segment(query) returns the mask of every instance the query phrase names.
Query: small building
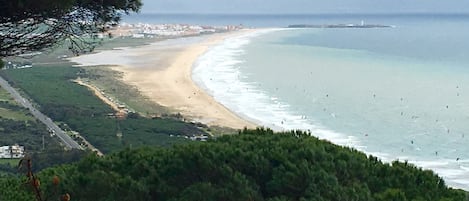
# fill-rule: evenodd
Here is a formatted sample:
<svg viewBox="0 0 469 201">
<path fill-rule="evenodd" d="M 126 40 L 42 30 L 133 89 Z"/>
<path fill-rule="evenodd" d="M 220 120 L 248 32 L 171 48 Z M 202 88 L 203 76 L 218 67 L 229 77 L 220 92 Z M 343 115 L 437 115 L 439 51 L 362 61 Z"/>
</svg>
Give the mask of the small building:
<svg viewBox="0 0 469 201">
<path fill-rule="evenodd" d="M 143 34 L 134 34 L 133 33 L 132 38 L 145 38 L 145 35 Z"/>
<path fill-rule="evenodd" d="M 6 159 L 12 159 L 23 158 L 25 154 L 24 151 L 24 146 L 14 145 L 10 146 L 4 146 L 0 147 L 0 160 L 1 158 Z"/>
<path fill-rule="evenodd" d="M 196 141 L 207 141 L 209 137 L 206 135 L 197 135 L 199 136 L 194 136 L 190 137 L 191 140 Z"/>
</svg>

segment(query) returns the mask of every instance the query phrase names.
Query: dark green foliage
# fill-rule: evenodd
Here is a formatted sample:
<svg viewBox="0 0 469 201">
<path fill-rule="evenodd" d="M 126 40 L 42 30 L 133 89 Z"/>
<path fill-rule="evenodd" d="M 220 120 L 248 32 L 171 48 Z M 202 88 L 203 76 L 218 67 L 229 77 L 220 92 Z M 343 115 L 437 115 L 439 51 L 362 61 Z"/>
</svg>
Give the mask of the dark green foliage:
<svg viewBox="0 0 469 201">
<path fill-rule="evenodd" d="M 102 152 L 107 153 L 118 150 L 122 150 L 126 147 L 137 147 L 143 145 L 155 145 L 166 146 L 172 144 L 186 141 L 186 138 L 176 137 L 170 137 L 170 135 L 179 136 L 177 135 L 186 136 L 205 133 L 194 125 L 171 119 L 147 119 L 135 114 L 124 120 L 118 120 L 107 116 L 115 112 L 98 98 L 88 89 L 73 82 L 79 75 L 85 76 L 82 72 L 82 68 L 58 66 L 50 66 L 48 67 L 38 67 L 27 69 L 17 69 L 2 71 L 0 72 L 14 87 L 21 88 L 23 92 L 37 103 L 40 107 L 41 111 L 55 121 L 65 122 L 71 129 L 77 131 Z M 116 136 L 119 131 L 123 137 L 119 138 Z"/>
<path fill-rule="evenodd" d="M 33 170 L 38 171 L 51 166 L 79 161 L 86 152 L 79 150 L 64 151 L 56 139 L 50 136 L 45 127 L 42 123 L 38 123 L 35 121 L 18 121 L 0 118 L 0 145 L 11 145 L 18 144 L 24 146 L 26 151 L 34 161 Z M 5 174 L 17 174 L 18 172 L 16 165 L 18 164 L 0 164 L 0 175 Z M 44 137 L 44 145 L 43 142 L 43 135 Z"/>
<path fill-rule="evenodd" d="M 37 172 L 43 169 L 54 166 L 62 164 L 67 164 L 79 161 L 79 160 L 90 153 L 80 150 L 66 150 L 58 149 L 56 150 L 51 150 L 47 152 L 39 152 L 30 154 L 30 156 L 33 162 L 32 170 L 33 172 Z"/>
<path fill-rule="evenodd" d="M 0 101 L 0 108 L 3 108 L 11 110 L 18 111 L 25 113 L 29 113 L 29 111 L 25 108 L 21 106 L 14 104 L 13 104 L 9 101 Z M 26 115 L 30 115 L 32 114 L 28 114 Z"/>
<path fill-rule="evenodd" d="M 10 145 L 17 144 L 25 146 L 25 150 L 29 152 L 34 152 L 42 150 L 42 138 L 44 135 L 45 145 L 48 149 L 55 149 L 59 148 L 59 146 L 55 139 L 51 138 L 44 125 L 35 121 L 18 121 L 7 119 L 0 118 L 0 141 L 1 145 Z"/>
<path fill-rule="evenodd" d="M 24 184 L 26 181 L 26 179 L 20 179 L 12 177 L 0 177 L 0 201 L 32 201 L 36 198 L 34 196 Z"/>
<path fill-rule="evenodd" d="M 269 130 L 259 129 L 255 130 L 246 130 L 236 136 L 224 136 L 212 141 L 178 145 L 171 148 L 153 148 L 131 149 L 101 158 L 94 156 L 87 157 L 77 164 L 59 167 L 43 171 L 40 175 L 42 181 L 57 175 L 62 179 L 58 192 L 69 192 L 73 200 L 230 200 L 342 200 L 347 201 L 358 200 L 395 201 L 416 200 L 436 201 L 449 200 L 460 201 L 467 200 L 466 192 L 447 188 L 442 180 L 431 171 L 424 171 L 407 163 L 395 162 L 390 165 L 352 149 L 340 147 L 317 139 L 301 132 L 294 132 L 274 134 Z M 46 190 L 52 188 L 51 184 L 45 184 Z"/>
<path fill-rule="evenodd" d="M 0 57 L 20 55 L 20 54 L 43 50 L 66 40 L 71 51 L 75 53 L 88 52 L 92 50 L 99 42 L 97 34 L 105 31 L 119 22 L 123 13 L 138 12 L 142 4 L 140 0 L 104 0 L 99 1 L 93 0 L 0 0 Z"/>
<path fill-rule="evenodd" d="M 1 3 L 2 12 L 0 15 L 0 23 L 8 20 L 13 21 L 22 20 L 30 18 L 60 18 L 74 10 L 81 8 L 88 9 L 96 14 L 105 15 L 110 15 L 106 17 L 112 17 L 112 15 L 118 15 L 114 12 L 126 11 L 124 12 L 136 12 L 141 6 L 141 2 L 137 0 L 108 0 L 104 1 L 84 0 L 6 0 L 8 1 L 2 0 Z M 104 20 L 105 18 L 98 20 Z"/>
<path fill-rule="evenodd" d="M 17 88 L 21 88 L 24 93 L 39 104 L 44 113 L 54 119 L 61 120 L 64 118 L 75 115 L 86 115 L 90 116 L 95 115 L 104 115 L 112 112 L 112 109 L 97 98 L 85 87 L 81 87 L 72 81 L 77 78 L 77 74 L 80 72 L 80 68 L 53 66 L 48 67 L 42 67 L 27 69 L 20 69 L 3 71 L 2 74 L 5 79 L 7 79 L 12 86 Z M 80 109 L 79 112 L 75 110 Z"/>
<path fill-rule="evenodd" d="M 38 121 L 32 118 L 29 118 L 31 115 L 28 110 L 18 105 L 12 103 L 12 101 L 0 101 L 0 109 L 7 110 L 18 113 L 18 117 L 24 115 L 24 118 L 13 118 L 6 116 L 4 116 L 9 118 L 0 117 L 0 146 L 18 144 L 25 147 L 26 153 L 36 162 L 33 166 L 33 171 L 38 171 L 51 166 L 60 164 L 76 162 L 86 153 L 80 150 L 64 151 L 56 138 L 51 137 L 45 125 Z M 8 163 L 0 163 L 0 175 L 16 175 L 19 173 L 17 167 L 19 159 Z M 0 162 L 5 161 L 3 158 Z"/>
</svg>

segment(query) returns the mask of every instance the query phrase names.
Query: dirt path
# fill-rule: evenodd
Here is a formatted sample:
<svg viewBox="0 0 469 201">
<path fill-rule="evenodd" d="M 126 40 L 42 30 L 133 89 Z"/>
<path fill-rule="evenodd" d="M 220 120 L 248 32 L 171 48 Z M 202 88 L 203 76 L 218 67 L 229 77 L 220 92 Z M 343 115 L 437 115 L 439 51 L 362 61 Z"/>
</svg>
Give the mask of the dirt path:
<svg viewBox="0 0 469 201">
<path fill-rule="evenodd" d="M 78 84 L 86 87 L 93 91 L 95 95 L 105 103 L 109 105 L 114 111 L 119 112 L 122 110 L 120 108 L 119 110 L 119 105 L 116 103 L 110 100 L 96 87 L 87 83 L 83 82 L 79 77 L 78 79 L 74 80 L 73 81 Z"/>
</svg>

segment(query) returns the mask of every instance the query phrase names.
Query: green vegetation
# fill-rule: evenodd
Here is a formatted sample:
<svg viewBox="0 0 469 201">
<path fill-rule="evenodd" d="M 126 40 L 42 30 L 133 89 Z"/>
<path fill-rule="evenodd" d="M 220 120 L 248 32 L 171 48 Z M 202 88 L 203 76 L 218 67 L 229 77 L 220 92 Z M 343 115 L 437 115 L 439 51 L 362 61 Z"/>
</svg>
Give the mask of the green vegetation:
<svg viewBox="0 0 469 201">
<path fill-rule="evenodd" d="M 70 44 L 66 42 L 64 44 L 58 45 L 52 49 L 47 49 L 42 52 L 44 53 L 39 56 L 34 57 L 30 59 L 34 64 L 38 64 L 42 65 L 49 64 L 55 64 L 70 65 L 70 62 L 67 60 L 63 60 L 66 58 L 76 56 L 68 49 Z M 103 50 L 107 50 L 116 48 L 129 47 L 134 47 L 143 45 L 158 41 L 156 39 L 144 38 L 134 38 L 116 37 L 114 38 L 103 38 L 102 40 L 96 48 L 97 51 Z M 7 59 L 14 61 L 20 58 L 13 58 L 11 57 Z"/>
<path fill-rule="evenodd" d="M 139 90 L 135 87 L 130 86 L 127 84 L 121 81 L 122 73 L 113 70 L 106 67 L 98 66 L 100 67 L 85 67 L 83 68 L 86 72 L 88 80 L 92 85 L 97 86 L 101 90 L 105 92 L 109 96 L 113 96 L 113 98 L 120 101 L 124 103 L 137 112 L 142 115 L 147 116 L 155 115 L 160 116 L 166 115 L 172 113 L 169 109 L 159 105 L 152 101 L 147 97 L 141 94 Z"/>
<path fill-rule="evenodd" d="M 320 140 L 302 132 L 274 133 L 269 130 L 259 129 L 255 130 L 245 130 L 239 135 L 225 136 L 206 142 L 197 142 L 166 148 L 152 148 L 130 149 L 104 157 L 89 156 L 76 164 L 50 168 L 39 173 L 42 190 L 46 192 L 56 191 L 70 194 L 73 200 L 273 200 L 347 200 L 365 200 L 386 201 L 390 200 L 437 201 L 449 200 L 460 201 L 467 200 L 466 192 L 447 188 L 443 180 L 431 171 L 419 169 L 406 162 L 394 162 L 390 164 L 384 164 L 376 158 L 352 149 L 342 147 Z M 50 182 L 55 175 L 62 179 L 57 188 Z"/>
<path fill-rule="evenodd" d="M 122 37 L 114 37 L 116 38 L 106 39 L 104 40 L 101 46 L 97 47 L 96 50 L 107 50 L 111 49 L 124 47 L 128 48 L 141 46 L 156 42 L 162 39 L 148 38 L 142 38 Z"/>
<path fill-rule="evenodd" d="M 0 57 L 12 56 L 39 51 L 49 48 L 64 41 L 69 41 L 69 49 L 75 53 L 90 52 L 99 42 L 98 33 L 103 33 L 113 26 L 118 24 L 123 14 L 129 14 L 133 12 L 138 12 L 143 3 L 139 0 L 112 0 L 108 1 L 50 0 L 13 0 L 6 2 L 2 2 L 0 17 L 0 30 L 8 35 L 0 34 Z M 84 19 L 90 23 L 83 23 Z M 84 35 L 90 36 L 84 39 Z M 36 33 L 34 36 L 29 33 Z"/>
<path fill-rule="evenodd" d="M 4 89 L 0 89 L 0 145 L 8 145 L 19 144 L 25 146 L 26 150 L 31 151 L 38 151 L 42 149 L 42 136 L 45 136 L 45 144 L 55 148 L 59 147 L 57 142 L 50 137 L 45 126 L 41 123 L 36 121 L 29 112 L 28 110 L 18 105 L 9 95 Z"/>
<path fill-rule="evenodd" d="M 78 76 L 87 78 L 88 74 L 81 68 L 60 64 L 61 65 L 42 66 L 26 69 L 14 69 L 2 71 L 2 74 L 14 87 L 21 88 L 24 93 L 38 104 L 41 111 L 56 121 L 65 122 L 69 128 L 78 132 L 97 148 L 105 153 L 123 149 L 126 147 L 135 147 L 143 145 L 157 145 L 164 146 L 175 143 L 184 142 L 186 138 L 178 137 L 172 137 L 169 135 L 178 136 L 185 136 L 204 133 L 195 125 L 186 123 L 179 120 L 155 118 L 151 119 L 141 117 L 135 114 L 129 115 L 128 119 L 118 120 L 108 116 L 114 113 L 111 108 L 94 95 L 90 90 L 73 82 Z M 122 137 L 117 136 L 122 133 Z"/>
<path fill-rule="evenodd" d="M 4 165 L 17 166 L 19 161 L 21 160 L 19 159 L 0 159 L 0 165 Z"/>
<path fill-rule="evenodd" d="M 12 101 L 11 105 L 12 103 L 13 105 L 15 104 L 13 98 L 11 98 L 8 92 L 2 88 L 0 88 L 0 101 Z"/>
<path fill-rule="evenodd" d="M 28 110 L 16 104 L 8 95 L 4 90 L 0 90 L 0 146 L 4 146 L 18 144 L 25 147 L 25 151 L 29 154 L 31 154 L 34 160 L 39 159 L 38 155 L 41 156 L 43 163 L 35 169 L 38 170 L 57 164 L 63 164 L 60 162 L 67 162 L 78 161 L 80 158 L 71 158 L 64 152 L 56 138 L 51 137 L 44 125 L 34 119 Z M 0 159 L 0 175 L 5 174 L 16 174 L 17 172 L 18 159 Z M 51 155 L 64 154 L 62 159 L 53 160 L 49 160 Z"/>
<path fill-rule="evenodd" d="M 56 149 L 60 148 L 60 147 L 56 140 L 50 136 L 47 130 L 43 124 L 35 121 L 17 121 L 9 119 L 0 118 L 0 143 L 3 145 L 10 145 L 17 144 L 25 146 L 26 151 L 30 152 L 34 152 L 41 151 L 43 146 L 42 138 L 44 135 L 44 144 L 47 149 Z"/>
<path fill-rule="evenodd" d="M 0 201 L 32 201 L 35 199 L 29 188 L 25 187 L 26 180 L 24 179 L 19 179 L 15 177 L 0 177 L 0 190 Z"/>
<path fill-rule="evenodd" d="M 18 105 L 13 98 L 11 98 L 9 93 L 5 90 L 1 88 L 0 89 L 0 118 L 5 118 L 20 121 L 33 121 L 34 119 L 27 109 L 24 108 Z"/>
<path fill-rule="evenodd" d="M 19 121 L 30 121 L 34 120 L 30 113 L 28 113 L 26 109 L 22 108 L 18 107 L 20 106 L 10 105 L 9 103 L 0 101 L 0 117 L 2 118 L 6 118 Z"/>
</svg>

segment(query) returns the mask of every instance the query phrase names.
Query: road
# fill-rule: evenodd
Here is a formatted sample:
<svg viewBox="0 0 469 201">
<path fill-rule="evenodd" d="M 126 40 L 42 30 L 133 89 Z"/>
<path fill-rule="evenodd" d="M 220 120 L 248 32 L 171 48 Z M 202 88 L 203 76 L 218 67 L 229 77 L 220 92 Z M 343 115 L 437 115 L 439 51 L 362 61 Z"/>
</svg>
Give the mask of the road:
<svg viewBox="0 0 469 201">
<path fill-rule="evenodd" d="M 0 86 L 10 93 L 13 98 L 21 105 L 24 107 L 29 109 L 32 115 L 37 119 L 46 125 L 55 135 L 59 137 L 59 138 L 67 148 L 74 149 L 82 149 L 82 147 L 68 135 L 60 128 L 48 117 L 39 111 L 26 99 L 21 96 L 5 79 L 0 76 Z"/>
</svg>

